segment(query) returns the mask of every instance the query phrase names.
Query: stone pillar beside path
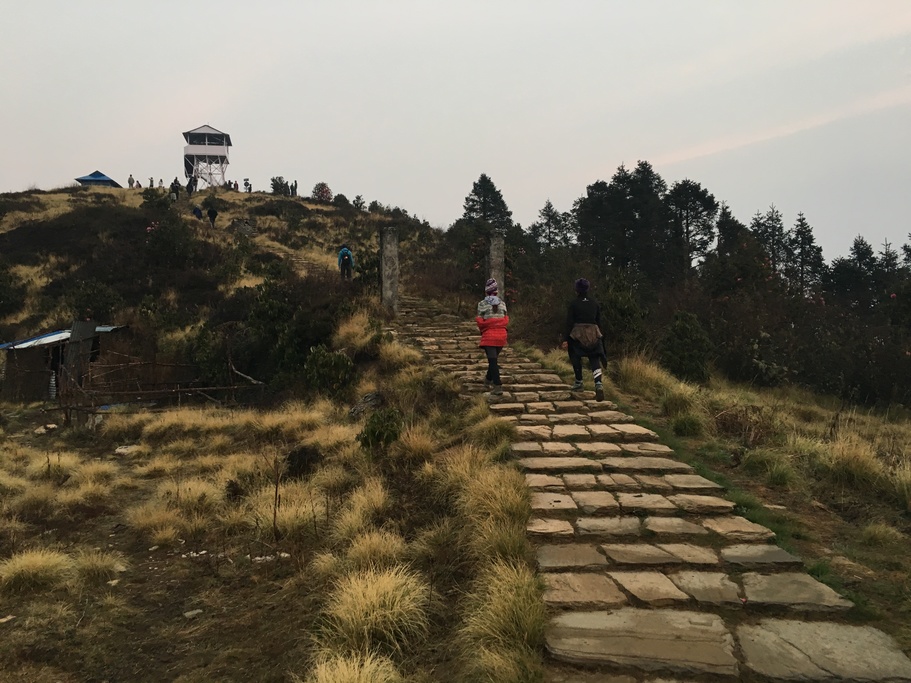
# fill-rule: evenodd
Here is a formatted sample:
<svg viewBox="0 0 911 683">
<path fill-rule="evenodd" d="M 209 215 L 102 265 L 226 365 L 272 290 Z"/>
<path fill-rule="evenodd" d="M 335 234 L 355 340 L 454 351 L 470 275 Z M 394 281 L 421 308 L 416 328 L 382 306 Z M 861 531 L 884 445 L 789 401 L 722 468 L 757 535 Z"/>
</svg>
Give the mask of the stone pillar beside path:
<svg viewBox="0 0 911 683">
<path fill-rule="evenodd" d="M 500 296 L 504 298 L 505 294 L 505 239 L 503 235 L 495 232 L 491 237 L 490 242 L 490 277 L 496 279 L 500 286 Z"/>
<path fill-rule="evenodd" d="M 380 233 L 380 260 L 381 282 L 381 302 L 384 308 L 396 315 L 398 314 L 399 263 L 398 236 L 396 226 L 384 226 Z"/>
</svg>

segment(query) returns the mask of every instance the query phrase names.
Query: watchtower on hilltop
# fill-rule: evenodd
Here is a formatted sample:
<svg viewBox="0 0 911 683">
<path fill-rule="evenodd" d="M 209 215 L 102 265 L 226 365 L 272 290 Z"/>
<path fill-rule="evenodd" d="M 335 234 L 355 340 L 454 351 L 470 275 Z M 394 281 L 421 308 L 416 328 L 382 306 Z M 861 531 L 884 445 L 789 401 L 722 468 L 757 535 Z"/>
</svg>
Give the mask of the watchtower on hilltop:
<svg viewBox="0 0 911 683">
<path fill-rule="evenodd" d="M 215 129 L 207 124 L 198 128 L 182 133 L 187 143 L 184 149 L 184 161 L 185 177 L 189 178 L 195 175 L 200 180 L 205 182 L 210 186 L 221 186 L 225 184 L 225 172 L 229 162 L 228 158 L 229 148 L 232 144 L 229 135 Z"/>
</svg>

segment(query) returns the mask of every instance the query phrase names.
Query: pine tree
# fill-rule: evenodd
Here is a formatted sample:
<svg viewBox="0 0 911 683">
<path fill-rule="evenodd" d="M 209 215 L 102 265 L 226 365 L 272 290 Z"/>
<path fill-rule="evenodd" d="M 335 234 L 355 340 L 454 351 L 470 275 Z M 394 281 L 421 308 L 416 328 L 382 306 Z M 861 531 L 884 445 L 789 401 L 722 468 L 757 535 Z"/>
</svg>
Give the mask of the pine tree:
<svg viewBox="0 0 911 683">
<path fill-rule="evenodd" d="M 548 198 L 543 208 L 539 211 L 538 220 L 529 226 L 529 232 L 534 241 L 542 248 L 567 247 L 573 242 L 573 226 L 571 214 L 565 213 L 560 214 Z"/>
<path fill-rule="evenodd" d="M 482 173 L 479 178 L 473 185 L 471 193 L 464 200 L 462 220 L 480 224 L 494 231 L 504 233 L 513 227 L 512 213 L 508 208 L 501 194 L 489 176 Z"/>
<path fill-rule="evenodd" d="M 757 212 L 751 223 L 750 228 L 756 238 L 763 246 L 767 252 L 772 270 L 781 274 L 785 269 L 790 258 L 788 239 L 781 214 L 775 206 L 771 205 L 769 209 L 764 215 Z"/>
<path fill-rule="evenodd" d="M 722 202 L 716 225 L 718 240 L 716 251 L 720 254 L 724 254 L 728 255 L 737 245 L 741 237 L 747 230 L 746 226 L 734 217 L 726 203 Z"/>
<path fill-rule="evenodd" d="M 812 228 L 807 221 L 802 211 L 798 216 L 793 228 L 788 234 L 788 249 L 790 256 L 786 274 L 796 290 L 805 295 L 820 283 L 825 272 L 826 267 L 821 247 L 816 244 Z"/>
<path fill-rule="evenodd" d="M 665 198 L 673 219 L 671 249 L 675 256 L 674 260 L 684 276 L 690 271 L 693 259 L 703 257 L 714 239 L 715 233 L 715 218 L 718 212 L 718 204 L 714 197 L 697 182 L 687 179 L 674 184 Z"/>
</svg>

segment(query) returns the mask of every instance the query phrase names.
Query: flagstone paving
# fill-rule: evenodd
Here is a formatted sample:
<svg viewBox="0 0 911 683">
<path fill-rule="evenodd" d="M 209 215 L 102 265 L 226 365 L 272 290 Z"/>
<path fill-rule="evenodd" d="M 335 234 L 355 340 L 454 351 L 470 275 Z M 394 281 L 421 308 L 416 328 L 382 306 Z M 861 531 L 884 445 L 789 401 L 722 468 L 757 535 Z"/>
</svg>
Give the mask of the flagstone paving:
<svg viewBox="0 0 911 683">
<path fill-rule="evenodd" d="M 551 662 L 546 679 L 554 683 L 681 683 L 708 675 L 710 680 L 852 681 L 911 681 L 911 662 L 887 635 L 872 627 L 834 621 L 853 604 L 804 572 L 801 560 L 774 544 L 775 533 L 738 515 L 720 485 L 696 473 L 651 431 L 609 401 L 598 402 L 591 391 L 571 392 L 558 375 L 507 347 L 500 356 L 503 395 L 487 395 L 492 414 L 515 424 L 517 437 L 510 450 L 530 489 L 533 514 L 527 528 L 546 589 L 543 597 L 552 614 L 544 640 Z M 421 348 L 435 366 L 460 378 L 466 398 L 483 392 L 487 364 L 477 347 L 479 336 L 473 321 L 440 314 L 434 304 L 403 297 L 395 334 Z"/>
</svg>

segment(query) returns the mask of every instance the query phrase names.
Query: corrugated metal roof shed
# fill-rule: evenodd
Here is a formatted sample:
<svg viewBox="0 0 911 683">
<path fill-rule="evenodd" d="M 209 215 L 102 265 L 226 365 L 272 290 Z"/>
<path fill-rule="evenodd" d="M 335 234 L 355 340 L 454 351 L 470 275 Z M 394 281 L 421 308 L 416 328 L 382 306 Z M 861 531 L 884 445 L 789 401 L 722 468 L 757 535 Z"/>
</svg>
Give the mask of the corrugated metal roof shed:
<svg viewBox="0 0 911 683">
<path fill-rule="evenodd" d="M 53 345 L 66 341 L 70 338 L 72 330 L 60 330 L 62 331 L 51 332 L 36 336 L 28 339 L 0 344 L 0 350 L 16 350 Z M 126 326 L 97 326 L 95 330 L 98 333 L 107 333 Z"/>
</svg>

